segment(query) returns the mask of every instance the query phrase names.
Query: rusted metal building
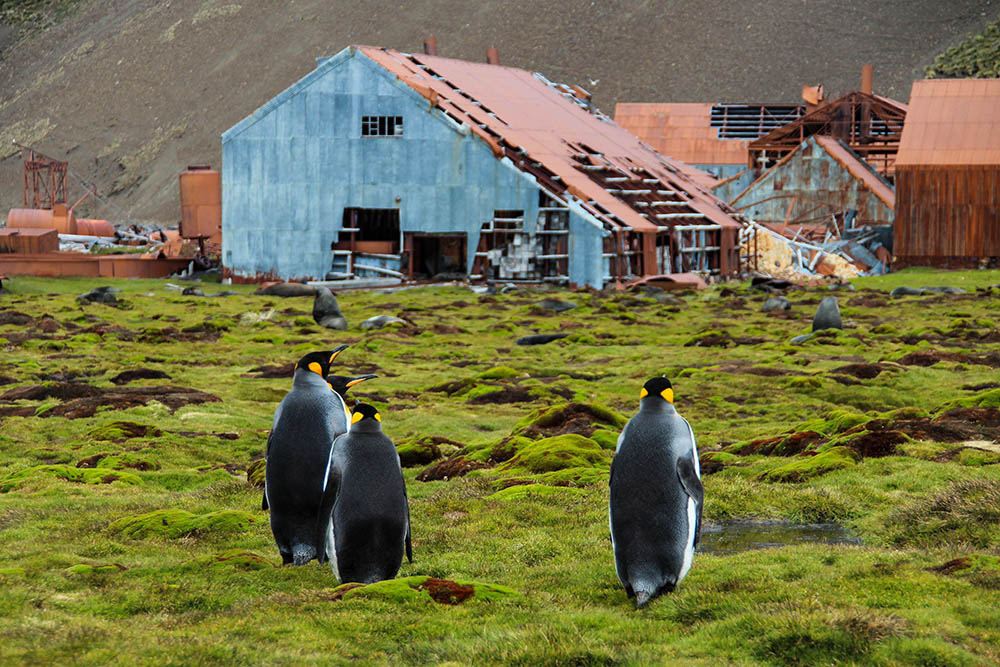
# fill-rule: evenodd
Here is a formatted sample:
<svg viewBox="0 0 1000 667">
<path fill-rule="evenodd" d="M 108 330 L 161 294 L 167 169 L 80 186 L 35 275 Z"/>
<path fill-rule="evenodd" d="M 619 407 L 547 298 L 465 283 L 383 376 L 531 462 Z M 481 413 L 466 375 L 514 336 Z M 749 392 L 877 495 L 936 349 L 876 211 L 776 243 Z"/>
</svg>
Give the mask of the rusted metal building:
<svg viewBox="0 0 1000 667">
<path fill-rule="evenodd" d="M 816 135 L 808 138 L 763 174 L 729 203 L 749 218 L 761 223 L 806 225 L 813 224 L 825 225 L 832 220 L 848 220 L 857 225 L 891 224 L 893 220 L 894 194 L 892 186 L 841 141 L 828 136 Z"/>
<path fill-rule="evenodd" d="M 820 104 L 796 120 L 750 142 L 749 147 L 748 166 L 753 169 L 766 169 L 797 148 L 806 138 L 816 135 L 830 136 L 840 140 L 886 178 L 892 179 L 895 160 L 903 127 L 907 114 L 907 104 L 871 93 L 871 72 L 866 68 L 862 80 L 863 90 L 849 93 L 831 102 Z"/>
<path fill-rule="evenodd" d="M 225 274 L 235 279 L 382 276 L 420 278 L 453 271 L 488 280 L 543 281 L 593 286 L 650 275 L 684 272 L 729 275 L 738 269 L 738 232 L 741 226 L 726 205 L 707 190 L 717 182 L 710 175 L 656 153 L 592 106 L 585 90 L 552 82 L 539 74 L 492 63 L 476 63 L 374 47 L 353 46 L 332 57 L 318 59 L 317 68 L 223 134 L 223 262 Z"/>
<path fill-rule="evenodd" d="M 934 79 L 914 82 L 909 109 L 896 162 L 895 266 L 926 265 L 949 268 L 962 268 L 986 265 L 996 266 L 1000 260 L 1000 79 Z"/>
</svg>

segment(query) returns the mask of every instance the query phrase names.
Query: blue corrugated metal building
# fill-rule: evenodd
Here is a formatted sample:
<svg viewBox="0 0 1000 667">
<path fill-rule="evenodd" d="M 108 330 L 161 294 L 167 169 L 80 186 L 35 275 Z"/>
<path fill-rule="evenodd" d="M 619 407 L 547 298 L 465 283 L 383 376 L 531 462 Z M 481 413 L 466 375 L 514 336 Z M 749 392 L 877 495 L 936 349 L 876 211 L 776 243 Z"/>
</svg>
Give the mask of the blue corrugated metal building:
<svg viewBox="0 0 1000 667">
<path fill-rule="evenodd" d="M 521 155 L 500 144 L 486 124 L 472 122 L 434 90 L 421 88 L 419 72 L 408 78 L 372 58 L 371 47 L 350 47 L 332 57 L 318 59 L 316 68 L 222 135 L 223 263 L 225 274 L 235 279 L 318 279 L 355 276 L 427 277 L 452 272 L 499 280 L 546 280 L 599 287 L 610 279 L 660 272 L 641 265 L 644 251 L 649 258 L 659 228 L 626 203 L 619 215 L 566 182 L 578 177 L 597 186 L 596 177 L 579 165 L 565 180 L 539 162 L 527 169 Z M 671 202 L 670 216 L 690 216 L 711 225 L 721 211 L 685 207 L 689 199 Z M 570 112 L 598 120 L 579 99 L 539 77 Z M 486 107 L 449 83 L 448 93 L 467 106 Z M 377 56 L 401 62 L 405 54 L 383 50 Z M 440 90 L 442 77 L 428 74 L 429 81 Z M 643 244 L 638 231 L 651 235 L 652 242 Z M 548 174 L 547 184 L 540 182 L 538 174 Z M 480 65 L 524 74 L 521 70 Z M 623 170 L 609 161 L 607 170 Z"/>
</svg>

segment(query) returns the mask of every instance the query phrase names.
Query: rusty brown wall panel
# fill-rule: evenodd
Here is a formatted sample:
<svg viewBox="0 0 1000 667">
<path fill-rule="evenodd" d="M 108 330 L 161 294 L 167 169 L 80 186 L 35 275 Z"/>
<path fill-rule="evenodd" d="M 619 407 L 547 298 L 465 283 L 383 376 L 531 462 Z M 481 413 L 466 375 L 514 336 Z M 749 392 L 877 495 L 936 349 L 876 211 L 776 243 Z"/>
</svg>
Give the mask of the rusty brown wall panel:
<svg viewBox="0 0 1000 667">
<path fill-rule="evenodd" d="M 1000 165 L 969 165 L 965 166 L 936 166 L 932 167 L 898 166 L 896 181 L 895 255 L 900 258 L 915 257 L 930 258 L 979 258 L 1000 256 Z"/>
</svg>

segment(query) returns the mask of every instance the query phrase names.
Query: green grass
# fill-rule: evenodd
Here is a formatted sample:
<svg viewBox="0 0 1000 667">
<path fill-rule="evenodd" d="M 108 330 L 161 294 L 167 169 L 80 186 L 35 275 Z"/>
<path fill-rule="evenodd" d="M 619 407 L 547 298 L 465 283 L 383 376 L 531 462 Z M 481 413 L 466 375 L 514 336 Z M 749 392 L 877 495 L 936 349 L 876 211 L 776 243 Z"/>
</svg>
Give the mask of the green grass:
<svg viewBox="0 0 1000 667">
<path fill-rule="evenodd" d="M 333 332 L 311 323 L 311 299 L 251 296 L 246 286 L 199 285 L 208 294 L 229 288 L 241 294 L 225 298 L 185 297 L 161 280 L 116 281 L 122 305 L 80 304 L 74 298 L 108 280 L 12 278 L 0 300 L 0 322 L 16 311 L 32 317 L 28 324 L 0 324 L 0 392 L 43 384 L 42 398 L 0 402 L 29 416 L 0 416 L 0 662 L 149 663 L 600 664 L 993 664 L 1000 661 L 1000 468 L 997 453 L 977 445 L 905 437 L 889 457 L 858 456 L 852 429 L 934 417 L 951 407 L 987 411 L 996 405 L 1000 297 L 974 291 L 1000 282 L 1000 272 L 915 270 L 853 281 L 857 292 L 837 292 L 846 330 L 791 346 L 788 339 L 808 331 L 823 290 L 790 292 L 790 317 L 760 313 L 765 296 L 738 284 L 684 295 L 680 306 L 628 294 L 533 290 L 486 297 L 457 287 L 426 287 L 394 293 L 344 292 L 337 296 L 352 328 Z M 402 446 L 413 525 L 414 563 L 404 563 L 396 582 L 342 590 L 328 566 L 282 567 L 261 504 L 262 453 L 273 413 L 291 381 L 250 377 L 253 367 L 281 365 L 344 342 L 352 346 L 337 359 L 338 373 L 379 375 L 351 393 L 380 409 L 385 433 Z M 607 467 L 623 420 L 634 414 L 644 380 L 664 372 L 674 383 L 677 409 L 692 423 L 705 464 L 722 467 L 705 477 L 705 522 L 751 519 L 841 523 L 859 535 L 864 546 L 803 544 L 723 556 L 700 552 L 683 586 L 637 613 L 617 582 L 607 524 Z M 174 406 L 158 401 L 103 406 L 88 418 L 50 415 L 73 400 L 69 380 L 110 392 L 116 374 L 141 368 L 164 372 L 169 378 L 137 380 L 123 387 L 184 387 L 206 392 L 222 400 Z M 416 482 L 423 468 L 453 455 L 489 466 L 446 481 Z M 436 604 L 427 590 L 429 576 L 475 592 L 459 604 Z M 970 294 L 888 298 L 892 287 L 958 285 Z M 415 326 L 363 332 L 357 324 L 377 314 L 402 315 Z M 514 345 L 517 337 L 564 328 L 576 336 L 533 348 Z M 541 314 L 532 305 L 547 297 L 576 301 L 578 308 L 557 315 Z M 808 429 L 821 437 L 811 449 L 794 452 L 787 434 Z M 945 354 L 927 367 L 899 363 L 913 352 Z M 786 443 L 764 456 L 746 444 L 767 437 Z M 868 379 L 837 369 L 876 364 L 882 371 Z M 579 427 L 569 435 L 558 433 L 568 418 Z"/>
</svg>

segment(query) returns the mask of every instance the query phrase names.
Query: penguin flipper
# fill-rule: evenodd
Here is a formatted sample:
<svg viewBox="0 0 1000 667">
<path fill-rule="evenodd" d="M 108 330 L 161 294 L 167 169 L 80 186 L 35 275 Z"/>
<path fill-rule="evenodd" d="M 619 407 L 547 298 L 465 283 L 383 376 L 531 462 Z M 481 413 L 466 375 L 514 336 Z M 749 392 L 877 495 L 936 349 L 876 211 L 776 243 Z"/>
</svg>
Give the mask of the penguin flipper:
<svg viewBox="0 0 1000 667">
<path fill-rule="evenodd" d="M 318 562 L 322 564 L 328 560 L 326 535 L 338 495 L 340 476 L 336 469 L 331 468 L 328 475 L 327 484 L 322 497 L 315 528 L 315 540 Z"/>
<path fill-rule="evenodd" d="M 265 483 L 265 490 L 262 494 L 262 500 L 261 507 L 262 511 L 269 511 L 269 505 L 266 493 L 266 481 Z M 270 432 L 266 443 L 265 454 L 265 466 L 268 457 L 272 436 Z"/>
<path fill-rule="evenodd" d="M 691 457 L 683 456 L 677 461 L 677 472 L 678 478 L 687 495 L 695 502 L 696 510 L 696 519 L 694 539 L 694 547 L 700 542 L 701 511 L 704 495 L 704 487 L 696 471 Z"/>
<path fill-rule="evenodd" d="M 405 538 L 405 552 L 408 562 L 412 564 L 413 559 L 412 558 L 411 530 L 410 510 L 408 500 L 408 494 L 406 493 L 405 482 L 404 478 L 404 499 L 407 509 L 407 526 Z"/>
</svg>

